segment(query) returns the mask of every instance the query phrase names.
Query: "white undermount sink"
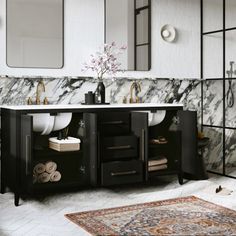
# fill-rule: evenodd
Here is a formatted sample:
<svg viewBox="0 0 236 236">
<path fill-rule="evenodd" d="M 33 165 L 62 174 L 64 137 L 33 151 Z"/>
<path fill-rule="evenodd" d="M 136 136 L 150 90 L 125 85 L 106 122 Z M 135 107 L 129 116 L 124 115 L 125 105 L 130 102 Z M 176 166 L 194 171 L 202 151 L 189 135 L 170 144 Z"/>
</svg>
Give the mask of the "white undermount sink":
<svg viewBox="0 0 236 236">
<path fill-rule="evenodd" d="M 41 132 L 41 135 L 47 135 L 51 133 L 53 131 L 57 131 L 63 129 L 68 126 L 70 122 L 72 117 L 72 113 L 59 113 L 56 115 L 50 115 L 50 113 L 35 113 L 33 114 L 28 114 L 32 116 L 33 116 L 33 131 L 37 132 Z"/>
</svg>

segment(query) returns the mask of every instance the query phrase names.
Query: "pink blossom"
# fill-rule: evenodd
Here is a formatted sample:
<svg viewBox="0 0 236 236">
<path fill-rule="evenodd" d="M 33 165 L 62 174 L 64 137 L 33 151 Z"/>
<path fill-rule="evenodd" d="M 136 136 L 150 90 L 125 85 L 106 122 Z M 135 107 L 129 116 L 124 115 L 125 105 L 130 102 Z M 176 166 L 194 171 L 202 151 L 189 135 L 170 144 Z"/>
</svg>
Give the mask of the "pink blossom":
<svg viewBox="0 0 236 236">
<path fill-rule="evenodd" d="M 85 63 L 83 64 L 84 68 L 83 67 L 82 71 L 91 70 L 97 73 L 97 75 L 98 79 L 102 80 L 104 74 L 108 74 L 115 75 L 120 69 L 121 63 L 119 63 L 116 56 L 122 53 L 127 47 L 123 45 L 122 47 L 118 48 L 117 49 L 116 44 L 117 43 L 113 42 L 110 44 L 105 44 L 103 45 L 103 49 L 95 53 L 95 55 L 92 54 L 90 55 L 91 59 L 89 63 Z"/>
</svg>

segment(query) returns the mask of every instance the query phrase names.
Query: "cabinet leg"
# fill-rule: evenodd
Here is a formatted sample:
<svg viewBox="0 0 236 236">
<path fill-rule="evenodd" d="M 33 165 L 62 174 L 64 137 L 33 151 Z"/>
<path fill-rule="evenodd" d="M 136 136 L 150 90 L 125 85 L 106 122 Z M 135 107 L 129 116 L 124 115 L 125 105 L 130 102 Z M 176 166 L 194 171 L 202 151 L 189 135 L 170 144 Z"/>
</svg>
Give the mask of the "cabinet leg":
<svg viewBox="0 0 236 236">
<path fill-rule="evenodd" d="M 15 206 L 19 206 L 19 201 L 20 197 L 18 193 L 15 193 L 14 196 L 14 202 Z"/>
<path fill-rule="evenodd" d="M 3 182 L 1 182 L 1 184 L 0 189 L 1 187 L 0 193 L 3 194 L 5 193 L 6 188 Z"/>
<path fill-rule="evenodd" d="M 180 185 L 183 185 L 183 176 L 184 175 L 180 174 L 178 176 L 178 181 Z"/>
</svg>

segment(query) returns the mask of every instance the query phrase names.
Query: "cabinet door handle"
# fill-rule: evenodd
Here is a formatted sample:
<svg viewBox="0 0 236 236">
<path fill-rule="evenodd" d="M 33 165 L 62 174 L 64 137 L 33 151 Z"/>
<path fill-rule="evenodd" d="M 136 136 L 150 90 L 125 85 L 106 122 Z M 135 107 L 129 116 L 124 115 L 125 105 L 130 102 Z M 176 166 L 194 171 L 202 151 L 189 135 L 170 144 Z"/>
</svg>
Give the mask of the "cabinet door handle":
<svg viewBox="0 0 236 236">
<path fill-rule="evenodd" d="M 124 145 L 120 146 L 112 146 L 106 148 L 109 150 L 116 150 L 129 149 L 133 146 L 130 145 Z"/>
<path fill-rule="evenodd" d="M 133 170 L 131 171 L 117 172 L 111 172 L 111 176 L 117 176 L 128 175 L 132 175 L 137 174 L 137 171 Z"/>
<path fill-rule="evenodd" d="M 26 166 L 25 171 L 27 176 L 29 173 L 30 166 L 31 152 L 31 137 L 30 135 L 26 135 L 25 139 L 26 138 L 25 142 L 26 141 L 25 145 L 27 146 L 25 146 L 26 150 L 25 160 L 26 162 Z"/>
<path fill-rule="evenodd" d="M 145 159 L 145 131 L 146 130 L 142 129 L 141 140 L 141 160 L 144 161 Z"/>
</svg>

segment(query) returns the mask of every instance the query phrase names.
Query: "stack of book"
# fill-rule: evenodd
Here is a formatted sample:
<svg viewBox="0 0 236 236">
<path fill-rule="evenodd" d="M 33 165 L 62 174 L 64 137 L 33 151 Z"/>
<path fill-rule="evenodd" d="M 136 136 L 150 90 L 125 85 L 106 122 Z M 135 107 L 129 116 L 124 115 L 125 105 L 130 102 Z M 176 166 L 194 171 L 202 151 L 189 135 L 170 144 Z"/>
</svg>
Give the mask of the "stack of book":
<svg viewBox="0 0 236 236">
<path fill-rule="evenodd" d="M 148 170 L 149 172 L 154 171 L 163 170 L 168 168 L 167 163 L 168 162 L 167 158 L 163 156 L 158 156 L 160 157 L 155 157 L 150 159 L 148 162 Z"/>
</svg>

